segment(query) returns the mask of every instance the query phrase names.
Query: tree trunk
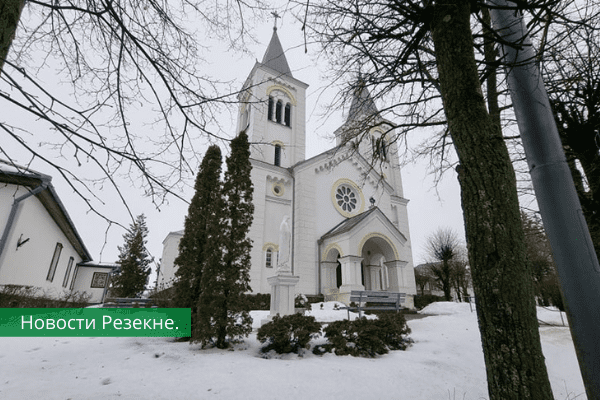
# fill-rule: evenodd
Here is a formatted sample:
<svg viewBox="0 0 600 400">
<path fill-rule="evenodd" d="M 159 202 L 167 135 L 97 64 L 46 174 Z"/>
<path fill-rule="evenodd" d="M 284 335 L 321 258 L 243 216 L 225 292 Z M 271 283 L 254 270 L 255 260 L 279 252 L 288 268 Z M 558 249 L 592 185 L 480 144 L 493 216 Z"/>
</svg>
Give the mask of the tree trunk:
<svg viewBox="0 0 600 400">
<path fill-rule="evenodd" d="M 473 40 L 470 28 L 470 2 L 458 0 L 447 0 L 443 2 L 436 2 L 432 28 L 441 91 L 450 131 L 460 164 L 458 169 L 469 256 L 488 381 L 489 400 L 503 400 L 552 399 L 553 397 L 541 348 L 533 291 L 532 277 L 525 257 L 524 235 L 521 224 L 514 171 L 500 129 L 487 112 L 477 72 L 473 49 Z"/>
<path fill-rule="evenodd" d="M 441 269 L 442 283 L 442 288 L 444 293 L 444 297 L 447 302 L 452 300 L 451 288 L 452 282 L 452 278 L 450 269 L 449 260 L 443 260 Z"/>
<path fill-rule="evenodd" d="M 17 26 L 20 19 L 21 12 L 25 4 L 25 0 L 0 0 L 0 75 L 4 66 L 4 62 L 6 58 L 11 45 L 14 38 Z"/>
</svg>

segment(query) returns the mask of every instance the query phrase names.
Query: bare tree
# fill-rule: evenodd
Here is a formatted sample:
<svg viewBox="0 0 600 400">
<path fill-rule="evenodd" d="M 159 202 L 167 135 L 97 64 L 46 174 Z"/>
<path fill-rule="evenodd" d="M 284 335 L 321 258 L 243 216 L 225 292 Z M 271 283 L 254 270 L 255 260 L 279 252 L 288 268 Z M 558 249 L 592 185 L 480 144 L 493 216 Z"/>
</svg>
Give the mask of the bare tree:
<svg viewBox="0 0 600 400">
<path fill-rule="evenodd" d="M 426 244 L 426 249 L 429 260 L 430 269 L 438 285 L 444 293 L 445 301 L 452 301 L 452 289 L 454 277 L 454 267 L 453 262 L 458 255 L 459 241 L 456 233 L 447 227 L 443 229 L 439 229 L 428 238 Z"/>
<path fill-rule="evenodd" d="M 545 79 L 548 83 L 548 92 L 554 112 L 559 133 L 586 221 L 597 253 L 600 257 L 600 58 L 600 18 L 591 18 L 587 24 L 575 24 L 569 21 L 550 28 L 546 39 L 548 44 L 541 58 Z M 598 12 L 590 7 L 582 12 Z"/>
<path fill-rule="evenodd" d="M 203 54 L 209 52 L 199 34 L 227 42 L 231 48 L 243 49 L 248 36 L 247 21 L 262 17 L 266 9 L 261 0 L 174 1 L 82 0 L 46 1 L 0 0 L 0 110 L 12 110 L 0 116 L 0 156 L 14 161 L 16 152 L 33 161 L 40 160 L 55 169 L 95 212 L 92 199 L 102 202 L 97 187 L 111 186 L 126 206 L 127 202 L 121 190 L 122 179 L 130 186 L 139 187 L 158 206 L 164 201 L 166 193 L 178 191 L 199 163 L 197 147 L 227 137 L 219 129 L 217 114 L 228 104 L 237 102 L 236 93 L 227 85 L 203 73 Z M 86 169 L 85 175 L 77 168 L 83 165 L 94 166 L 95 170 Z"/>
<path fill-rule="evenodd" d="M 541 348 L 535 309 L 531 271 L 526 260 L 523 230 L 521 226 L 516 177 L 502 132 L 502 119 L 497 117 L 502 108 L 489 94 L 487 103 L 480 83 L 486 82 L 493 93 L 497 84 L 488 80 L 503 63 L 497 52 L 498 45 L 503 43 L 490 25 L 487 2 L 454 0 L 436 1 L 351 0 L 333 1 L 324 0 L 316 4 L 310 3 L 315 16 L 305 27 L 315 32 L 315 39 L 323 42 L 323 53 L 330 58 L 338 82 L 345 76 L 360 76 L 376 99 L 385 97 L 388 108 L 383 110 L 389 119 L 399 119 L 398 130 L 402 138 L 425 127 L 439 127 L 441 133 L 430 148 L 438 152 L 440 160 L 444 160 L 450 143 L 456 152 L 468 250 L 491 399 L 549 399 L 552 395 Z M 562 2 L 540 0 L 514 3 L 514 11 L 528 13 L 532 36 L 544 30 L 544 21 L 569 18 Z"/>
<path fill-rule="evenodd" d="M 531 266 L 534 285 L 535 294 L 538 304 L 545 306 L 553 305 L 564 311 L 564 308 L 557 275 L 557 270 L 553 260 L 550 244 L 545 232 L 541 219 L 535 214 L 529 214 L 522 212 L 522 220 L 525 237 L 525 242 L 527 254 L 527 260 Z"/>
<path fill-rule="evenodd" d="M 461 246 L 457 254 L 451 262 L 452 268 L 452 286 L 456 294 L 457 299 L 459 302 L 468 301 L 469 293 L 469 289 L 472 285 L 470 270 L 468 266 L 468 260 L 466 250 Z"/>
</svg>

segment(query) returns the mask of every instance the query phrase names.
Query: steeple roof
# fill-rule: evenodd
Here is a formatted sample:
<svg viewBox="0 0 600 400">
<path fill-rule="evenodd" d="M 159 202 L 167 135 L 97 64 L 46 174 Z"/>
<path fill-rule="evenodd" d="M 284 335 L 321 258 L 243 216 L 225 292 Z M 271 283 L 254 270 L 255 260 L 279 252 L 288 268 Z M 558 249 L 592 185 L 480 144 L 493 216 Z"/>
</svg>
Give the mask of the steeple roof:
<svg viewBox="0 0 600 400">
<path fill-rule="evenodd" d="M 360 79 L 354 91 L 351 105 L 347 119 L 347 123 L 352 122 L 361 117 L 372 117 L 379 112 L 368 90 L 365 86 L 364 81 Z"/>
<path fill-rule="evenodd" d="M 271 40 L 263 57 L 262 64 L 284 75 L 291 77 L 293 77 L 280 41 L 277 34 L 277 28 L 273 28 L 273 34 Z"/>
</svg>

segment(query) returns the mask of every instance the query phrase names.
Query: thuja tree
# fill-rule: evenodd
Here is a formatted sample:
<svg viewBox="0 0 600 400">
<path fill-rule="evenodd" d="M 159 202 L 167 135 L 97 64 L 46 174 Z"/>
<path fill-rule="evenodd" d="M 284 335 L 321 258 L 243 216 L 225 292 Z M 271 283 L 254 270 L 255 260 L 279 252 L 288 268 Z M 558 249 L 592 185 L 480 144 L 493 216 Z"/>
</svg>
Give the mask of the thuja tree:
<svg viewBox="0 0 600 400">
<path fill-rule="evenodd" d="M 223 195 L 210 206 L 215 207 L 213 223 L 207 230 L 207 245 L 204 255 L 205 263 L 202 272 L 200 294 L 198 302 L 197 321 L 193 331 L 193 339 L 204 344 L 213 343 L 219 348 L 227 348 L 231 341 L 248 335 L 251 331 L 251 320 L 244 294 L 250 291 L 249 278 L 251 241 L 248 237 L 253 215 L 252 194 L 253 190 L 250 174 L 251 170 L 249 145 L 246 133 L 242 131 L 231 143 L 231 152 L 226 161 L 227 167 L 223 187 Z"/>
<path fill-rule="evenodd" d="M 147 251 L 146 247 L 148 231 L 144 214 L 140 214 L 135 221 L 123 236 L 125 243 L 122 247 L 118 247 L 120 253 L 117 263 L 121 267 L 113 278 L 112 285 L 112 294 L 119 297 L 135 297 L 141 295 L 145 288 L 151 271 L 150 264 L 152 260 Z"/>
<path fill-rule="evenodd" d="M 188 209 L 188 214 L 185 219 L 184 234 L 179 244 L 179 254 L 174 263 L 176 268 L 174 287 L 174 299 L 177 307 L 190 308 L 192 313 L 192 326 L 194 326 L 197 314 L 197 304 L 200 294 L 200 284 L 207 250 L 208 232 L 215 223 L 216 215 L 223 212 L 217 207 L 221 201 L 222 191 L 220 178 L 222 166 L 221 149 L 216 145 L 212 145 L 207 149 L 198 172 L 195 184 L 195 192 Z"/>
</svg>

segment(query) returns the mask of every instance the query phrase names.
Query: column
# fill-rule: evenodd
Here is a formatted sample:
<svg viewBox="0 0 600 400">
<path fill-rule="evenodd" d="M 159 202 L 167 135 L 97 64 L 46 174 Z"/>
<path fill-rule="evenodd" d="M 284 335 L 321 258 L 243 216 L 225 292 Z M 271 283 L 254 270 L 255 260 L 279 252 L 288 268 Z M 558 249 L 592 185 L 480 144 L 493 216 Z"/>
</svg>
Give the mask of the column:
<svg viewBox="0 0 600 400">
<path fill-rule="evenodd" d="M 340 288 L 340 293 L 349 293 L 353 290 L 364 290 L 364 286 L 362 285 L 361 264 L 363 258 L 356 256 L 349 255 L 338 259 L 341 264 L 342 268 L 342 285 Z"/>
<path fill-rule="evenodd" d="M 407 261 L 394 260 L 384 263 L 388 269 L 389 285 L 390 283 L 389 290 L 391 292 L 406 292 L 405 275 L 405 268 L 408 263 Z"/>
<path fill-rule="evenodd" d="M 337 265 L 338 265 L 337 261 L 321 261 L 321 290 L 324 295 L 331 294 L 332 291 L 337 292 L 336 271 Z"/>
</svg>

